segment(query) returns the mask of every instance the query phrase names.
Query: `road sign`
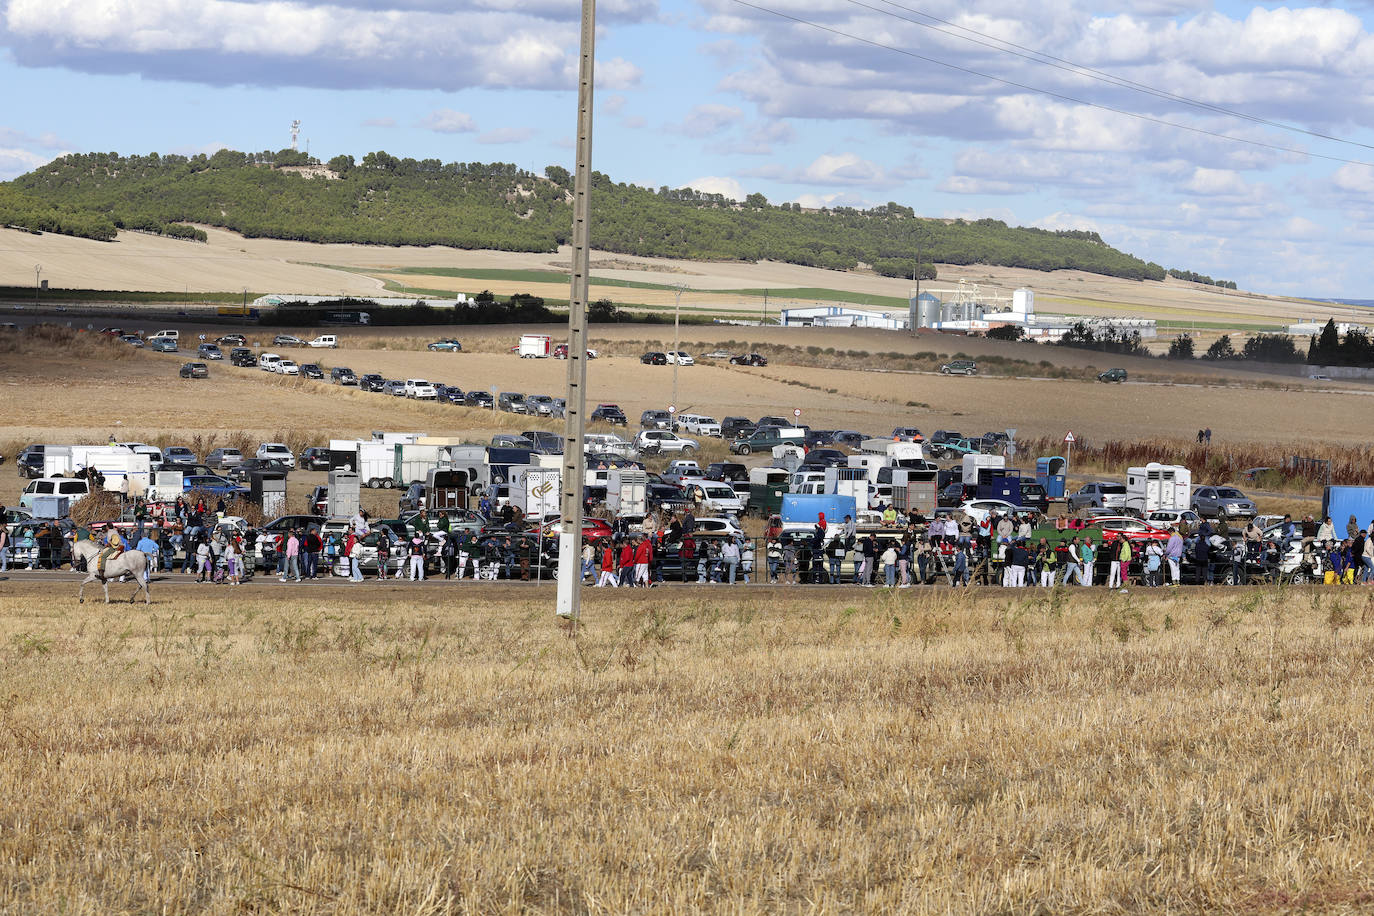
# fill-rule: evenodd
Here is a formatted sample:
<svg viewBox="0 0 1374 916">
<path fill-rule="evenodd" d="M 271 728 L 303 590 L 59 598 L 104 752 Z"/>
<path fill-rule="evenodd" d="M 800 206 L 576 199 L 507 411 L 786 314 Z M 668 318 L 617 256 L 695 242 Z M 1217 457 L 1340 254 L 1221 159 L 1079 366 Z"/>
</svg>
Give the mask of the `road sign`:
<svg viewBox="0 0 1374 916">
<path fill-rule="evenodd" d="M 676 408 L 675 405 L 670 405 L 667 411 L 671 414 L 676 412 Z"/>
<path fill-rule="evenodd" d="M 802 412 L 800 408 L 795 408 L 793 412 L 795 418 L 799 418 Z"/>
<path fill-rule="evenodd" d="M 1071 444 L 1077 440 L 1072 432 L 1070 430 L 1064 439 L 1064 442 Z"/>
</svg>

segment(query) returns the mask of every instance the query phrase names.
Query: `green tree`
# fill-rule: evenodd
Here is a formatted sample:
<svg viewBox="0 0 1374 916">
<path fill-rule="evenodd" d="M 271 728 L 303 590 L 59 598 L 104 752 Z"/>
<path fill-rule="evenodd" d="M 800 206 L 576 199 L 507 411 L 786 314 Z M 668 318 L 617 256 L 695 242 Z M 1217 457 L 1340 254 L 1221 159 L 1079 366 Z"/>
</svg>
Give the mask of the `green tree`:
<svg viewBox="0 0 1374 916">
<path fill-rule="evenodd" d="M 1224 335 L 1211 344 L 1207 350 L 1204 358 L 1210 360 L 1227 360 L 1236 358 L 1236 354 L 1231 341 L 1229 335 Z"/>
<path fill-rule="evenodd" d="M 1012 325 L 1008 324 L 991 328 L 985 333 L 985 337 L 989 339 L 1008 341 L 1018 341 L 1024 338 L 1025 334 L 1025 329 L 1019 325 Z"/>
<path fill-rule="evenodd" d="M 1187 335 L 1180 335 L 1172 340 L 1167 355 L 1167 359 L 1190 360 L 1194 358 L 1194 341 L 1192 337 Z"/>
<path fill-rule="evenodd" d="M 1316 365 L 1334 365 L 1339 357 L 1340 345 L 1340 337 L 1333 318 L 1325 324 L 1319 335 L 1315 337 L 1309 347 L 1308 363 Z"/>
</svg>

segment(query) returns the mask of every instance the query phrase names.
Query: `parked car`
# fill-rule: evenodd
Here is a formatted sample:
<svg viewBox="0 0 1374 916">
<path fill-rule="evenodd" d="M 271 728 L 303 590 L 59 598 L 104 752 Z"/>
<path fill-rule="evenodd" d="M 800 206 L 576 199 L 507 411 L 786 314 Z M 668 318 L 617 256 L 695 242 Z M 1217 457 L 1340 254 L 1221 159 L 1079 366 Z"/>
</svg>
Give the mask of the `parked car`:
<svg viewBox="0 0 1374 916">
<path fill-rule="evenodd" d="M 1201 517 L 1191 510 L 1155 510 L 1146 515 L 1144 521 L 1159 528 L 1175 529 L 1185 522 L 1190 530 L 1196 530 L 1201 522 Z"/>
<path fill-rule="evenodd" d="M 243 346 L 246 342 L 245 336 L 240 334 L 224 335 L 216 339 L 216 343 L 222 347 L 227 346 L 236 347 Z"/>
<path fill-rule="evenodd" d="M 222 470 L 239 464 L 243 459 L 242 453 L 236 448 L 222 447 L 214 449 L 206 458 L 205 463 L 209 467 Z"/>
<path fill-rule="evenodd" d="M 182 365 L 179 372 L 180 377 L 191 379 L 202 378 L 200 379 L 208 378 L 209 374 L 207 364 L 202 362 L 189 362 Z"/>
<path fill-rule="evenodd" d="M 694 358 L 689 354 L 684 351 L 676 350 L 678 351 L 667 351 L 666 356 L 669 363 L 674 363 L 683 366 L 691 366 L 695 364 Z"/>
<path fill-rule="evenodd" d="M 405 382 L 401 380 L 385 380 L 379 392 L 386 395 L 405 398 L 406 390 Z"/>
<path fill-rule="evenodd" d="M 493 395 L 487 391 L 475 389 L 469 389 L 464 396 L 464 403 L 468 406 L 487 409 L 492 409 L 495 402 Z"/>
<path fill-rule="evenodd" d="M 463 390 L 455 386 L 444 385 L 439 383 L 435 383 L 436 398 L 439 402 L 455 404 L 465 404 L 465 394 Z"/>
<path fill-rule="evenodd" d="M 239 483 L 248 482 L 255 472 L 264 472 L 287 475 L 294 469 L 279 458 L 265 458 L 251 457 L 243 460 L 240 464 L 225 471 L 223 476 Z"/>
<path fill-rule="evenodd" d="M 288 359 L 280 359 L 276 365 L 274 371 L 285 376 L 300 376 L 300 367 L 295 361 Z"/>
<path fill-rule="evenodd" d="M 251 350 L 245 347 L 234 347 L 230 353 L 230 361 L 233 366 L 251 368 L 256 365 L 257 360 Z"/>
<path fill-rule="evenodd" d="M 526 396 L 526 411 L 528 415 L 532 415 L 551 416 L 554 404 L 552 396 L 536 394 Z"/>
<path fill-rule="evenodd" d="M 163 450 L 163 465 L 195 465 L 198 461 L 197 456 L 188 446 L 171 446 Z"/>
<path fill-rule="evenodd" d="M 144 348 L 145 344 L 144 340 L 140 337 L 136 335 L 125 335 L 118 338 L 118 340 L 127 344 L 135 348 Z"/>
<path fill-rule="evenodd" d="M 197 352 L 197 356 L 201 359 L 208 360 L 220 360 L 224 359 L 222 350 L 215 344 L 211 343 L 204 343 L 199 345 Z"/>
<path fill-rule="evenodd" d="M 428 343 L 426 349 L 430 351 L 460 352 L 462 349 L 462 345 L 458 340 L 450 338 L 446 338 Z"/>
<path fill-rule="evenodd" d="M 680 437 L 676 434 L 668 430 L 647 429 L 639 431 L 634 440 L 635 447 L 640 451 L 676 452 L 685 455 L 689 455 L 700 449 L 699 443 L 694 439 Z"/>
<path fill-rule="evenodd" d="M 331 371 L 330 376 L 331 382 L 342 386 L 357 385 L 359 380 L 353 371 L 347 367 L 334 367 Z"/>
<path fill-rule="evenodd" d="M 1044 486 L 1032 480 L 1023 479 L 1020 484 L 1021 505 L 1026 508 L 1031 508 L 1043 513 L 1048 512 L 1049 504 L 1047 492 Z"/>
<path fill-rule="evenodd" d="M 300 375 L 305 378 L 319 380 L 323 380 L 324 376 L 322 367 L 314 363 L 308 363 L 300 366 Z"/>
<path fill-rule="evenodd" d="M 736 438 L 740 435 L 741 430 L 751 430 L 757 426 L 748 417 L 728 416 L 723 418 L 720 425 L 722 437 L 728 440 Z"/>
<path fill-rule="evenodd" d="M 720 349 L 718 349 L 704 355 L 706 356 L 703 358 L 714 359 L 725 359 L 727 360 L 733 358 L 734 354 L 728 351 Z"/>
<path fill-rule="evenodd" d="M 739 355 L 731 356 L 728 362 L 732 365 L 745 365 L 758 367 L 767 366 L 768 362 L 767 358 L 760 354 L 756 353 L 750 353 Z"/>
<path fill-rule="evenodd" d="M 295 468 L 295 456 L 284 443 L 261 443 L 257 450 L 256 457 L 262 459 L 278 459 L 291 468 Z"/>
<path fill-rule="evenodd" d="M 272 342 L 272 346 L 277 347 L 291 346 L 292 347 L 303 347 L 307 346 L 306 341 L 293 335 L 285 334 L 280 334 L 275 336 Z"/>
<path fill-rule="evenodd" d="M 980 523 L 991 514 L 1001 514 L 1011 516 L 1023 510 L 1019 507 L 1003 500 L 989 499 L 976 499 L 966 501 L 958 506 L 958 510 L 968 517 L 976 524 Z"/>
<path fill-rule="evenodd" d="M 673 425 L 673 415 L 667 410 L 652 409 L 642 412 L 640 423 L 642 429 L 671 429 Z"/>
<path fill-rule="evenodd" d="M 1098 380 L 1103 382 L 1112 383 L 1120 383 L 1126 381 L 1128 377 L 1127 370 L 1120 368 L 1111 368 L 1098 375 Z"/>
<path fill-rule="evenodd" d="M 924 437 L 919 428 L 912 426 L 904 426 L 894 428 L 890 437 L 895 441 L 914 442 L 924 442 Z"/>
<path fill-rule="evenodd" d="M 1191 510 L 1205 517 L 1249 518 L 1253 518 L 1259 513 L 1255 503 L 1234 487 L 1201 486 L 1194 489 Z"/>
<path fill-rule="evenodd" d="M 1067 506 L 1069 513 L 1084 508 L 1102 508 L 1120 511 L 1125 509 L 1126 499 L 1126 488 L 1124 484 L 1097 482 L 1086 483 L 1075 493 L 1068 497 Z"/>
<path fill-rule="evenodd" d="M 386 379 L 381 375 L 374 373 L 368 373 L 358 378 L 358 386 L 361 390 L 371 392 L 381 392 L 386 383 Z"/>
<path fill-rule="evenodd" d="M 168 353 L 174 353 L 178 351 L 177 342 L 174 338 L 156 338 L 147 344 L 147 348 L 153 352 Z"/>
<path fill-rule="evenodd" d="M 324 447 L 307 447 L 300 455 L 298 461 L 299 467 L 305 470 L 316 471 L 328 471 L 330 467 L 330 460 L 329 449 Z"/>
<path fill-rule="evenodd" d="M 940 370 L 941 374 L 950 375 L 956 375 L 972 376 L 978 374 L 977 366 L 975 361 L 967 359 L 957 359 L 946 364 L 942 365 Z"/>
<path fill-rule="evenodd" d="M 597 405 L 590 415 L 590 420 L 594 422 L 599 421 L 614 425 L 627 426 L 627 417 L 618 405 L 608 404 Z"/>
<path fill-rule="evenodd" d="M 437 400 L 437 392 L 435 388 L 427 379 L 409 379 L 404 382 L 405 397 L 420 400 Z"/>
<path fill-rule="evenodd" d="M 642 364 L 655 365 L 667 365 L 668 361 L 666 353 L 654 351 L 645 353 L 641 356 L 640 360 Z"/>
<path fill-rule="evenodd" d="M 525 414 L 527 411 L 524 394 L 516 392 L 500 392 L 498 399 L 498 409 L 502 411 L 520 414 Z"/>
<path fill-rule="evenodd" d="M 247 498 L 250 491 L 225 477 L 213 475 L 188 475 L 183 477 L 183 492 L 190 492 L 196 490 L 202 490 L 214 495 L 232 498 Z"/>
</svg>

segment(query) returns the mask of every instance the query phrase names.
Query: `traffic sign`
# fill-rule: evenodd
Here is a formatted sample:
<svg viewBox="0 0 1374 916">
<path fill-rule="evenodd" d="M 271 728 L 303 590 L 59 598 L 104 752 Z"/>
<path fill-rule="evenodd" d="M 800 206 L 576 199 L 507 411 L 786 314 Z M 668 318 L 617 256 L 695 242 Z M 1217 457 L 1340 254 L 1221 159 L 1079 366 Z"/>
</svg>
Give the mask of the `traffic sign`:
<svg viewBox="0 0 1374 916">
<path fill-rule="evenodd" d="M 1064 439 L 1064 442 L 1071 444 L 1077 440 L 1072 432 L 1070 430 Z"/>
<path fill-rule="evenodd" d="M 793 412 L 795 418 L 799 418 L 802 412 L 800 408 L 795 408 Z"/>
<path fill-rule="evenodd" d="M 670 405 L 667 411 L 671 414 L 676 412 L 676 406 L 674 405 Z"/>
</svg>

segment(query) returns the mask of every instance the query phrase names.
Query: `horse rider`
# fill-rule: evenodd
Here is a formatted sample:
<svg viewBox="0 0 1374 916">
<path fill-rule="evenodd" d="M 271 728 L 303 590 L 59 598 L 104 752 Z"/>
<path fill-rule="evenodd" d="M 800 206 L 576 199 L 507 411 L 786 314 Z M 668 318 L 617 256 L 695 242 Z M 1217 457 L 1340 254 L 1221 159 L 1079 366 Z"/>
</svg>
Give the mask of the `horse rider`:
<svg viewBox="0 0 1374 916">
<path fill-rule="evenodd" d="M 110 559 L 118 557 L 128 548 L 119 531 L 112 526 L 108 531 L 104 539 L 104 546 L 97 558 L 97 568 L 100 574 L 103 575 L 106 564 Z"/>
</svg>

